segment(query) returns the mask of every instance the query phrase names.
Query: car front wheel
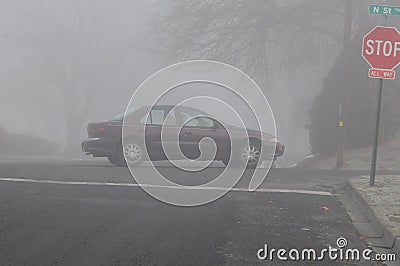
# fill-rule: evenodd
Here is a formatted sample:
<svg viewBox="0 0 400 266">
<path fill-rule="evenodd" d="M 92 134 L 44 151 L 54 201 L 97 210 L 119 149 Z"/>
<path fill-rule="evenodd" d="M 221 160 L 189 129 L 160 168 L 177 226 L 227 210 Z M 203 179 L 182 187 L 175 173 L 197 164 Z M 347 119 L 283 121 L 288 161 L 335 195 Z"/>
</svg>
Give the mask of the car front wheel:
<svg viewBox="0 0 400 266">
<path fill-rule="evenodd" d="M 247 166 L 247 168 L 255 168 L 258 164 L 260 159 L 261 153 L 260 145 L 255 141 L 251 141 L 250 140 L 249 145 L 244 145 L 241 152 L 241 158 Z"/>
</svg>

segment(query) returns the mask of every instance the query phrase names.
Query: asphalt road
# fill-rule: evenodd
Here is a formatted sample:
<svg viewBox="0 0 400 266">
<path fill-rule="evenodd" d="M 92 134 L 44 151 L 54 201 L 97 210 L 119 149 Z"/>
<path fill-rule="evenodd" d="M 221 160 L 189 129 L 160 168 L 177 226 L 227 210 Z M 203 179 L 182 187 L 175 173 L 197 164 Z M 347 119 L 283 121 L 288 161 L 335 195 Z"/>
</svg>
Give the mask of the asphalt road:
<svg viewBox="0 0 400 266">
<path fill-rule="evenodd" d="M 336 238 L 343 237 L 347 239 L 349 248 L 357 248 L 361 250 L 366 247 L 355 231 L 337 194 L 344 186 L 347 179 L 363 172 L 281 169 L 273 169 L 261 187 L 261 192 L 247 192 L 248 173 L 239 184 L 236 191 L 232 191 L 217 201 L 198 207 L 176 207 L 158 201 L 136 186 L 127 169 L 110 166 L 107 162 L 99 160 L 31 160 L 18 159 L 0 161 L 0 264 L 5 265 L 238 265 L 289 265 L 294 263 L 272 260 L 258 260 L 256 252 L 266 244 L 272 249 L 313 248 L 319 251 L 330 246 L 336 247 Z M 176 181 L 184 184 L 205 182 L 222 171 L 219 165 L 197 175 L 189 175 L 172 167 L 160 166 L 160 171 Z M 331 261 L 326 258 L 323 262 L 299 261 L 295 265 L 377 265 L 364 261 Z"/>
</svg>

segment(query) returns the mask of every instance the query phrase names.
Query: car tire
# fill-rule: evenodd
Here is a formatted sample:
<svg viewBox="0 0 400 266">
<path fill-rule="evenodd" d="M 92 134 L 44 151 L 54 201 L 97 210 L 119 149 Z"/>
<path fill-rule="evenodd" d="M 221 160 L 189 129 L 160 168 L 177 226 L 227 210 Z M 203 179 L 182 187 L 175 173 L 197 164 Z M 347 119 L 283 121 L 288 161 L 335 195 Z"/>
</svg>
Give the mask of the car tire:
<svg viewBox="0 0 400 266">
<path fill-rule="evenodd" d="M 120 160 L 124 161 L 125 165 L 134 166 L 138 166 L 143 163 L 144 159 L 144 150 L 141 144 L 137 140 L 133 139 L 128 139 L 118 148 L 120 149 L 118 153 L 120 158 Z"/>
<path fill-rule="evenodd" d="M 256 168 L 259 163 L 260 159 L 261 151 L 261 146 L 259 142 L 255 140 L 250 140 L 248 144 L 246 143 L 242 146 L 240 156 L 241 161 L 245 160 L 246 166 L 246 168 Z"/>
</svg>

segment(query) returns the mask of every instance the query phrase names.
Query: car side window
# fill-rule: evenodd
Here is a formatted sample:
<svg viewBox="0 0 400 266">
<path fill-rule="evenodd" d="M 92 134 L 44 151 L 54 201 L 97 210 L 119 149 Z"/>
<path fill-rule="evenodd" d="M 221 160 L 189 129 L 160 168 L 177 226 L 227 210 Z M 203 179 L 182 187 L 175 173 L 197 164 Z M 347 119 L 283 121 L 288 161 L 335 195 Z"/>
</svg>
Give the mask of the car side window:
<svg viewBox="0 0 400 266">
<path fill-rule="evenodd" d="M 177 119 L 175 114 L 175 110 L 172 110 L 168 113 L 167 113 L 165 118 L 164 125 L 169 126 L 177 126 Z"/>
<path fill-rule="evenodd" d="M 208 128 L 213 128 L 215 127 L 214 122 L 213 120 L 207 117 L 196 117 L 191 119 L 184 125 L 187 127 L 191 127 Z"/>
<path fill-rule="evenodd" d="M 167 113 L 165 110 L 161 109 L 153 109 L 155 110 L 151 110 L 150 115 L 145 115 L 140 121 L 141 124 L 152 125 L 163 125 L 163 123 L 168 126 L 177 125 L 175 113 L 174 112 L 170 112 L 170 113 L 167 117 Z"/>
<path fill-rule="evenodd" d="M 152 125 L 160 125 L 163 123 L 164 119 L 164 110 L 160 109 L 151 110 L 151 111 L 149 115 L 144 115 L 140 121 L 141 124 Z"/>
<path fill-rule="evenodd" d="M 164 121 L 165 115 L 164 116 L 165 111 L 164 110 L 156 109 L 151 111 L 151 124 L 154 125 L 162 125 L 163 121 Z"/>
</svg>

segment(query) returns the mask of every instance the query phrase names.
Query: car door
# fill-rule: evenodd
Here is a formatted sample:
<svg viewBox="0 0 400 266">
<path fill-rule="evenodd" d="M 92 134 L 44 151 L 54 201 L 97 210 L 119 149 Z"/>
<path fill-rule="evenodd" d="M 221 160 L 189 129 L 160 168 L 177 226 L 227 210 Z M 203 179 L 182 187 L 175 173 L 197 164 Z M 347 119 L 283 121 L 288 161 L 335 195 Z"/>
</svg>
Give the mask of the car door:
<svg viewBox="0 0 400 266">
<path fill-rule="evenodd" d="M 146 145 L 149 155 L 152 160 L 163 160 L 167 159 L 164 150 L 164 145 L 167 149 L 174 141 L 176 144 L 176 135 L 179 130 L 177 129 L 178 125 L 176 119 L 175 113 L 171 108 L 165 107 L 160 107 L 156 106 L 151 110 L 149 115 L 145 124 L 145 129 Z M 164 143 L 162 142 L 161 135 L 162 130 L 164 135 Z M 142 124 L 146 118 L 145 118 L 146 117 L 142 118 Z M 175 159 L 174 157 L 169 159 Z"/>
<path fill-rule="evenodd" d="M 203 114 L 198 114 L 182 109 L 180 113 L 181 114 L 181 118 L 184 124 L 180 133 L 180 146 L 182 151 L 185 156 L 191 159 L 197 159 L 201 154 L 199 147 L 200 141 L 204 138 L 208 137 L 214 140 L 217 146 L 217 152 L 216 159 L 220 159 L 225 154 L 225 150 L 229 147 L 229 136 L 226 131 L 218 122 L 211 118 Z M 205 149 L 211 151 L 214 147 L 212 143 L 205 142 Z M 211 159 L 210 157 L 205 159 Z"/>
<path fill-rule="evenodd" d="M 145 115 L 141 120 L 141 124 L 144 124 L 145 136 L 145 141 L 147 152 L 151 160 L 156 160 L 159 156 L 159 148 L 161 140 L 160 141 L 161 128 L 164 118 L 164 109 L 152 109 L 149 114 L 145 114 Z"/>
</svg>

